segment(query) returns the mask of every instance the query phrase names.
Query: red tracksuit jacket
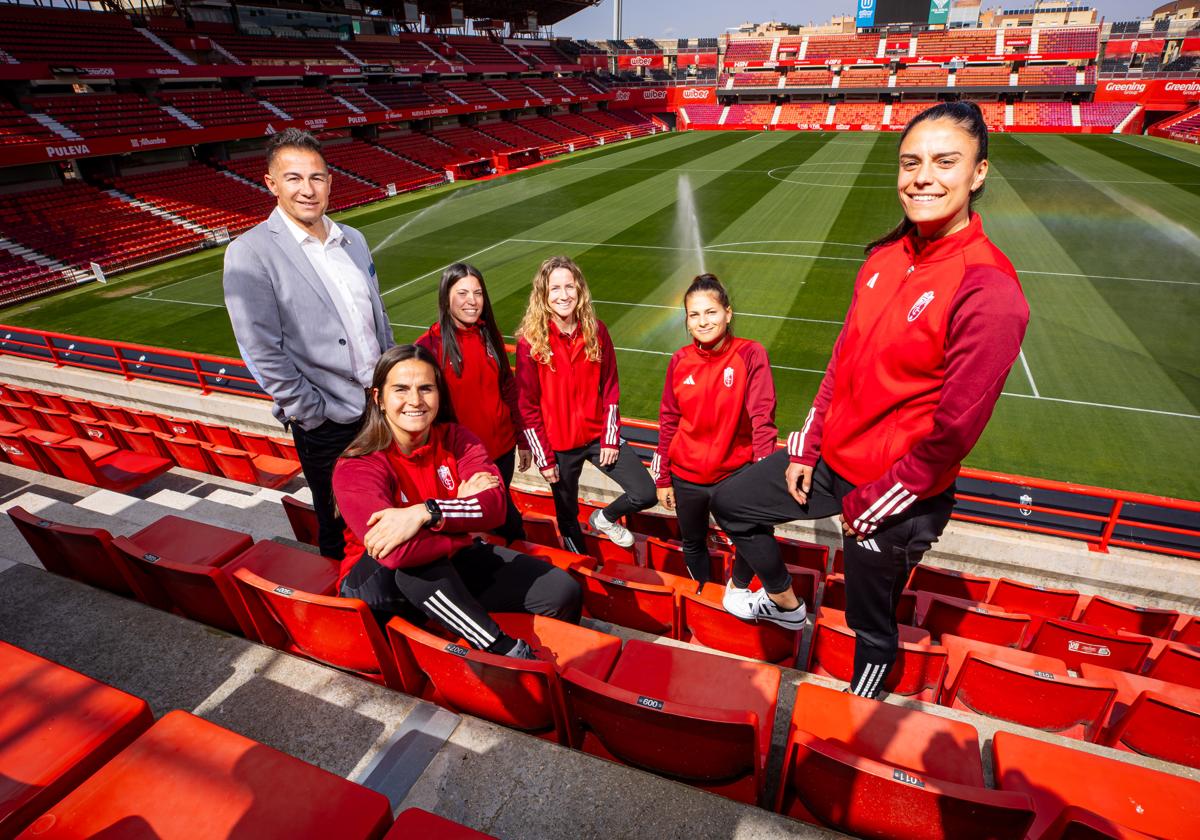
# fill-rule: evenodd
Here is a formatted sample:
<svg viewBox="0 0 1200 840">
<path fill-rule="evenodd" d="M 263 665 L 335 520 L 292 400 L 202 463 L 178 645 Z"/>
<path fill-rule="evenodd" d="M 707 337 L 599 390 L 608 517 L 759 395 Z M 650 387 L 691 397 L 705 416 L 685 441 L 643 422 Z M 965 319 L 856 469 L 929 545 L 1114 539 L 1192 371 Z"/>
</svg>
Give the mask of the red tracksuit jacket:
<svg viewBox="0 0 1200 840">
<path fill-rule="evenodd" d="M 365 456 L 339 459 L 334 468 L 333 487 L 338 507 L 346 522 L 346 553 L 340 568 L 338 587 L 364 553 L 363 538 L 369 529 L 366 524 L 373 513 L 388 508 L 420 505 L 430 498 L 438 501 L 445 517 L 438 531 L 424 530 L 383 557 L 375 558 L 380 565 L 391 569 L 420 566 L 450 555 L 471 543 L 470 533 L 490 530 L 503 523 L 506 510 L 506 495 L 503 484 L 462 500 L 456 497 L 458 484 L 483 470 L 501 478 L 480 440 L 466 428 L 455 423 L 434 424 L 427 443 L 406 456 L 396 446 Z"/>
<path fill-rule="evenodd" d="M 843 499 L 843 516 L 861 536 L 870 536 L 887 517 L 899 514 L 918 499 L 934 496 L 949 487 L 984 429 L 1019 351 L 1030 313 L 1013 266 L 985 235 L 978 215 L 972 214 L 966 229 L 930 243 L 911 235 L 872 252 L 858 273 L 851 305 L 814 403 L 801 430 L 788 436 L 790 460 L 813 466 L 819 457 L 857 488 Z"/>
<path fill-rule="evenodd" d="M 564 336 L 553 322 L 549 325 L 550 363 L 541 363 L 532 358 L 530 345 L 523 337 L 517 341 L 516 364 L 521 423 L 538 469 L 546 469 L 556 464 L 555 451 L 565 451 L 588 445 L 599 439 L 604 447 L 617 447 L 620 441 L 619 387 L 615 350 L 605 325 L 598 320 L 596 324 L 601 356 L 599 362 L 587 359 L 581 327 L 570 337 Z"/>
<path fill-rule="evenodd" d="M 778 435 L 774 420 L 776 397 L 767 352 L 760 343 L 729 335 L 716 352 L 706 350 L 696 343 L 683 347 L 670 358 L 659 415 L 659 443 L 650 468 L 658 487 L 669 487 L 672 475 L 691 483 L 715 484 L 746 464 L 767 457 L 775 450 Z"/>
<path fill-rule="evenodd" d="M 437 322 L 415 342 L 434 354 L 442 368 L 457 422 L 469 429 L 482 440 L 489 456 L 494 460 L 511 452 L 516 442 L 516 430 L 520 423 L 517 402 L 516 380 L 507 369 L 508 357 L 498 360 L 489 352 L 479 325 L 455 329 L 463 361 L 461 375 L 455 373 L 453 367 L 442 356 L 442 326 Z"/>
</svg>

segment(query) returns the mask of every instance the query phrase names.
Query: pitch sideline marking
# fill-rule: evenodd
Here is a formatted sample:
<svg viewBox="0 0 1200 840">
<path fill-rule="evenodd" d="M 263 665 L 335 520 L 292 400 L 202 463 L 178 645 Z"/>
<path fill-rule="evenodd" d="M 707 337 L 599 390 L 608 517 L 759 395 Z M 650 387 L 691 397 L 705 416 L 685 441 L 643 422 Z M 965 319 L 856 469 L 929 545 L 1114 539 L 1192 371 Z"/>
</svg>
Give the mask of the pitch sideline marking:
<svg viewBox="0 0 1200 840">
<path fill-rule="evenodd" d="M 1113 139 L 1118 140 L 1123 143 L 1143 151 L 1147 151 L 1194 167 L 1200 167 L 1200 162 L 1195 162 L 1174 156 L 1150 147 L 1134 143 L 1118 135 L 1113 135 Z"/>
<path fill-rule="evenodd" d="M 1019 357 L 1030 385 L 1033 391 L 1033 396 L 1040 398 L 1040 394 L 1033 376 L 1025 354 L 1023 348 L 1019 352 Z"/>
</svg>

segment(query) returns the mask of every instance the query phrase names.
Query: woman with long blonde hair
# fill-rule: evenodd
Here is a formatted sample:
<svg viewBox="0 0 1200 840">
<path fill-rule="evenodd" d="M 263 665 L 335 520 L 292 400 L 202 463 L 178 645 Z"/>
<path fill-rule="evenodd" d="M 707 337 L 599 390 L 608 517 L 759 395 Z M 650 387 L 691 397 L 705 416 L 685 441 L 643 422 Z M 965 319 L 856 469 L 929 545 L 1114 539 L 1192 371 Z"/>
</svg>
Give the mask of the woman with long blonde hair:
<svg viewBox="0 0 1200 840">
<path fill-rule="evenodd" d="M 616 521 L 626 515 L 655 505 L 656 489 L 646 468 L 620 436 L 619 387 L 615 350 L 605 325 L 596 318 L 588 285 L 580 268 L 567 256 L 555 256 L 543 261 L 533 280 L 528 307 L 518 331 L 516 361 L 521 421 L 537 467 L 551 485 L 560 530 L 567 550 L 584 553 L 583 533 L 578 520 L 578 483 L 585 461 L 590 461 L 619 484 L 624 493 L 590 518 L 589 525 L 623 547 L 633 545 L 633 535 Z"/>
</svg>

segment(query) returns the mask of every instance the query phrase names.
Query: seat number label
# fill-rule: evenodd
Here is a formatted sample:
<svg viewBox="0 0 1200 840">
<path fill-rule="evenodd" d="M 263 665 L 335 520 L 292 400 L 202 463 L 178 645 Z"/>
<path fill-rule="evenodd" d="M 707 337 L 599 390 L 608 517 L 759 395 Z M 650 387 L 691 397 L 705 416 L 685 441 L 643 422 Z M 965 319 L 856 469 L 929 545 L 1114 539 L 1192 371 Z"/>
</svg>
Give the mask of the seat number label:
<svg viewBox="0 0 1200 840">
<path fill-rule="evenodd" d="M 925 788 L 925 782 L 920 778 L 912 775 L 901 769 L 893 769 L 893 780 L 921 788 Z"/>
<path fill-rule="evenodd" d="M 1055 680 L 1055 675 L 1050 672 L 1038 670 L 1034 671 L 1035 676 L 1045 679 L 1051 680 L 1051 681 Z"/>
<path fill-rule="evenodd" d="M 466 657 L 468 653 L 468 649 L 456 644 L 450 643 L 444 648 L 445 652 L 461 657 Z"/>
<path fill-rule="evenodd" d="M 158 555 L 148 553 L 143 555 L 143 560 L 148 563 L 153 564 L 158 562 L 160 558 Z"/>
<path fill-rule="evenodd" d="M 664 701 L 646 696 L 639 696 L 637 701 L 638 705 L 658 711 L 664 710 Z"/>
<path fill-rule="evenodd" d="M 294 594 L 294 590 L 290 588 L 283 586 L 277 586 L 273 591 L 277 594 L 285 596 L 290 596 Z"/>
</svg>

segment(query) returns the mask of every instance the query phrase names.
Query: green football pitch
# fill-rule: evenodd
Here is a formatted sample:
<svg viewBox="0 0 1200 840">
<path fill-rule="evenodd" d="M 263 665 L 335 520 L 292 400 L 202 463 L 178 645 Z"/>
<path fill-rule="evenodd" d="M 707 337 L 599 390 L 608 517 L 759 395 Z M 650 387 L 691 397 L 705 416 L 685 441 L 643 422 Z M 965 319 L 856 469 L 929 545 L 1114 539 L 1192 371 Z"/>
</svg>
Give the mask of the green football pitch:
<svg viewBox="0 0 1200 840">
<path fill-rule="evenodd" d="M 483 270 L 502 331 L 512 333 L 526 304 L 530 279 L 542 258 L 562 252 L 580 261 L 619 352 L 624 415 L 655 419 L 668 356 L 686 341 L 680 305 L 682 289 L 703 266 L 731 287 L 738 334 L 760 341 L 770 350 L 779 397 L 778 423 L 784 435 L 805 416 L 846 309 L 864 243 L 893 226 L 900 216 L 894 192 L 896 136 L 883 134 L 694 132 L 664 135 L 580 153 L 551 165 L 482 183 L 453 185 L 340 214 L 339 218 L 362 229 L 374 250 L 383 293 L 398 342 L 414 340 L 435 318 L 438 275 L 446 264 L 466 259 Z M 1200 494 L 1200 149 L 1144 137 L 1029 134 L 993 136 L 988 191 L 979 206 L 986 230 L 1017 266 L 1033 314 L 1028 334 L 990 425 L 967 463 L 978 468 L 1196 499 Z M 208 251 L 9 310 L 0 319 L 15 325 L 233 356 L 238 354 L 221 298 L 221 251 Z"/>
</svg>

